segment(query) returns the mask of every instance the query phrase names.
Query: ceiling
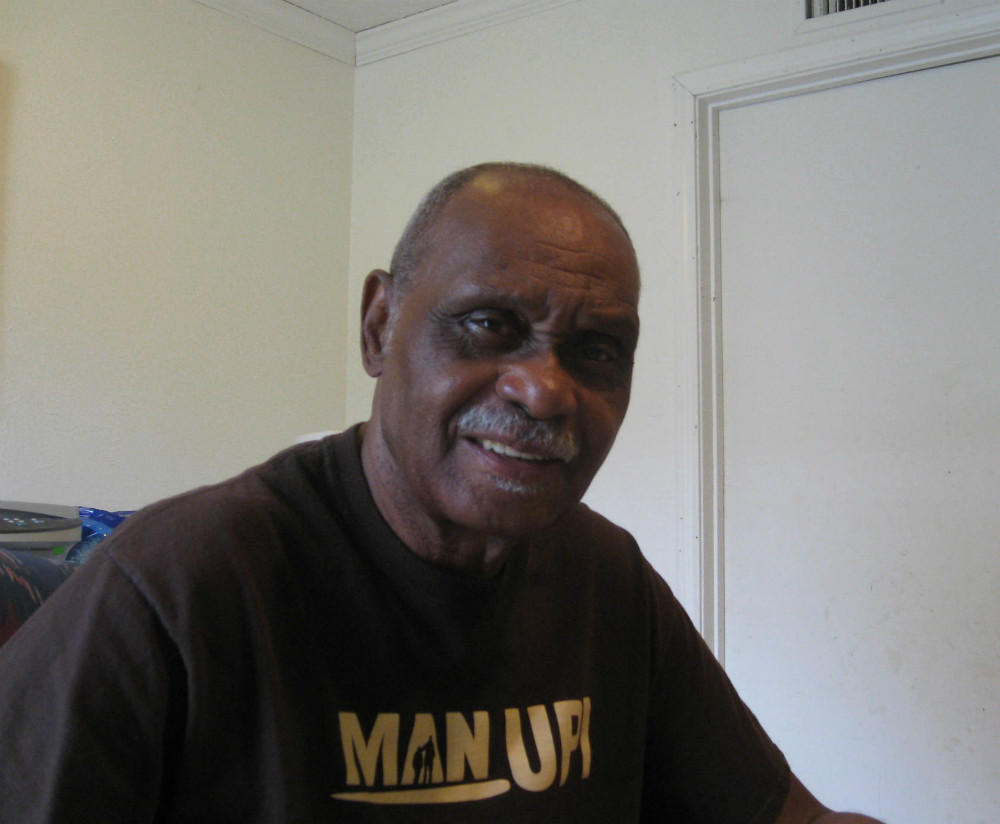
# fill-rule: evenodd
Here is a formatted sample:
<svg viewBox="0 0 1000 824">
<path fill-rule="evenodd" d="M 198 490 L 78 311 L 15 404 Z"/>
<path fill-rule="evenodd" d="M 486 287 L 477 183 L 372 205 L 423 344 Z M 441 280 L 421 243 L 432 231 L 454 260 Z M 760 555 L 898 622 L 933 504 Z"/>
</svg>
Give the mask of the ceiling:
<svg viewBox="0 0 1000 824">
<path fill-rule="evenodd" d="M 451 4 L 454 0 L 282 0 L 292 5 L 307 10 L 352 32 L 357 33 L 425 11 Z"/>
<path fill-rule="evenodd" d="M 448 39 L 578 1 L 574 0 L 194 0 L 199 3 L 245 20 L 262 29 L 352 66 L 361 66 Z"/>
</svg>

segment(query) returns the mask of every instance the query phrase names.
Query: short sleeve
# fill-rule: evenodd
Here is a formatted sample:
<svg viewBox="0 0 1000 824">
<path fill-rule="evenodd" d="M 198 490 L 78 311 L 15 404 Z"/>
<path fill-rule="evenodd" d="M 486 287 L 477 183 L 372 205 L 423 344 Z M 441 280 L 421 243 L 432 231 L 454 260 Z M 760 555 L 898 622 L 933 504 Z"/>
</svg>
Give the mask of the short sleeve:
<svg viewBox="0 0 1000 824">
<path fill-rule="evenodd" d="M 71 821 L 133 824 L 152 820 L 159 793 L 170 726 L 168 693 L 178 677 L 169 642 L 148 604 L 110 557 L 99 551 L 42 605 L 0 652 L 0 821 L 36 824 Z"/>
<path fill-rule="evenodd" d="M 768 824 L 777 817 L 788 791 L 790 774 L 786 760 L 737 693 L 726 674 L 666 585 L 658 580 L 653 583 L 657 613 L 654 635 L 654 674 L 650 696 L 650 717 L 644 779 L 643 821 L 704 822 L 708 824 Z"/>
</svg>

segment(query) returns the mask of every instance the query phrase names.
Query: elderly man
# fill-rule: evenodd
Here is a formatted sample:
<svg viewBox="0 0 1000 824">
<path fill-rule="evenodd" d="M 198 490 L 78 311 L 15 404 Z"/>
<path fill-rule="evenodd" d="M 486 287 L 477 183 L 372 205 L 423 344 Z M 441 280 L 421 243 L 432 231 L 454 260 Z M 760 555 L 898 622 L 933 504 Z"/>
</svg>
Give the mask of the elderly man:
<svg viewBox="0 0 1000 824">
<path fill-rule="evenodd" d="M 370 421 L 333 438 L 293 448 L 230 481 L 158 504 L 132 517 L 0 652 L 0 822 L 282 822 L 714 822 L 847 823 L 873 819 L 829 812 L 803 788 L 732 687 L 668 589 L 645 561 L 630 536 L 578 502 L 614 441 L 627 408 L 638 327 L 639 274 L 633 247 L 619 219 L 602 200 L 562 174 L 535 166 L 489 164 L 458 172 L 434 188 L 407 227 L 388 272 L 375 270 L 366 280 L 361 310 L 364 367 L 377 381 Z"/>
</svg>

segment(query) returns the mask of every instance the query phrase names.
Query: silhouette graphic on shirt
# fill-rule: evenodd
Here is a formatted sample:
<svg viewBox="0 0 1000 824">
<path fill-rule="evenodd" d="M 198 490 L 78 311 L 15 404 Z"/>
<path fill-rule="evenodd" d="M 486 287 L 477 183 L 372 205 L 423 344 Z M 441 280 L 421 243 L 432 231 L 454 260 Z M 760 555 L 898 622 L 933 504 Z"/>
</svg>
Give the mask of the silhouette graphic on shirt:
<svg viewBox="0 0 1000 824">
<path fill-rule="evenodd" d="M 413 756 L 413 765 L 415 776 L 415 783 L 420 784 L 430 784 L 432 780 L 433 768 L 436 756 L 436 752 L 432 737 L 426 743 L 415 750 Z"/>
</svg>

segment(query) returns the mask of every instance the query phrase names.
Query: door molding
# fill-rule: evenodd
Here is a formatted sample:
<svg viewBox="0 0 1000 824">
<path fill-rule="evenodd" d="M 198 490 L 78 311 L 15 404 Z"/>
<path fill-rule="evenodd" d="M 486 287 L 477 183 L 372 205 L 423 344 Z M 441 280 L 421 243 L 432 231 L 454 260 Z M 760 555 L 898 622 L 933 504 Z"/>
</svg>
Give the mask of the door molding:
<svg viewBox="0 0 1000 824">
<path fill-rule="evenodd" d="M 688 530 L 684 538 L 687 562 L 682 578 L 698 584 L 690 594 L 695 619 L 711 649 L 725 663 L 725 516 L 723 402 L 723 336 L 721 306 L 723 263 L 721 256 L 720 114 L 725 110 L 1000 54 L 1000 7 L 996 5 L 963 13 L 948 13 L 910 25 L 888 27 L 739 62 L 689 72 L 673 77 L 680 189 L 683 201 L 683 248 L 685 300 L 678 319 L 684 332 L 682 376 L 692 389 L 682 400 L 680 431 L 688 433 L 681 458 L 682 465 L 693 469 L 686 482 L 696 484 L 696 492 L 680 503 Z"/>
</svg>

